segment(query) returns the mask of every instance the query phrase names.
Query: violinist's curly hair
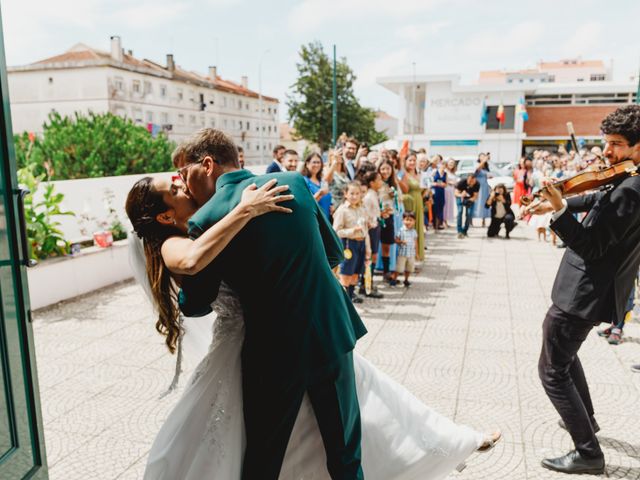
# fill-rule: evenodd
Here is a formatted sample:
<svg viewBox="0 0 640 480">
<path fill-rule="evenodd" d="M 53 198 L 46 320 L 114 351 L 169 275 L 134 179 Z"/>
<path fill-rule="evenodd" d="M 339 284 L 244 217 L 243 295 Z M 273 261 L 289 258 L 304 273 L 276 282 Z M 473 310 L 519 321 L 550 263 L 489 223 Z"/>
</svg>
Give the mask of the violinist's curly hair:
<svg viewBox="0 0 640 480">
<path fill-rule="evenodd" d="M 615 134 L 623 136 L 629 143 L 632 147 L 640 141 L 640 104 L 632 104 L 618 108 L 604 119 L 601 124 L 601 131 L 605 134 Z"/>
<path fill-rule="evenodd" d="M 158 319 L 155 326 L 157 331 L 166 337 L 166 344 L 170 352 L 174 354 L 181 329 L 179 319 L 179 312 L 176 300 L 177 296 L 176 285 L 169 270 L 162 259 L 161 248 L 164 241 L 172 235 L 182 235 L 178 229 L 159 223 L 156 219 L 157 215 L 169 209 L 163 200 L 162 193 L 154 189 L 152 177 L 145 177 L 134 184 L 127 197 L 125 209 L 136 233 L 143 241 L 146 264 L 147 277 L 152 291 L 153 301 L 158 312 Z"/>
</svg>

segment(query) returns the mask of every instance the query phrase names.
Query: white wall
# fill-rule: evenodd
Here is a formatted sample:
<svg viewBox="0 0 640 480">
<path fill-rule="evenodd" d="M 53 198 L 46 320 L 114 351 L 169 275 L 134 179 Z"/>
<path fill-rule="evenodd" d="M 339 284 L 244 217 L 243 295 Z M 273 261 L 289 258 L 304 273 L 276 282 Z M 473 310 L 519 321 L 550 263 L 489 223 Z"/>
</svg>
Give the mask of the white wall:
<svg viewBox="0 0 640 480">
<path fill-rule="evenodd" d="M 101 69 L 97 68 L 12 72 L 8 76 L 8 78 L 13 132 L 17 133 L 28 131 L 42 133 L 42 127 L 51 111 L 55 110 L 61 114 L 70 116 L 79 111 L 85 113 L 89 111 L 100 113 L 108 111 L 107 90 L 107 82 Z"/>
<path fill-rule="evenodd" d="M 30 305 L 33 310 L 81 295 L 133 277 L 133 272 L 130 266 L 127 240 L 115 243 L 112 247 L 103 249 L 95 247 L 77 256 L 47 260 L 27 269 L 30 299 Z"/>
<path fill-rule="evenodd" d="M 137 180 L 149 175 L 142 174 L 137 175 L 58 181 L 52 182 L 55 186 L 55 192 L 64 194 L 64 199 L 61 205 L 63 210 L 69 210 L 76 213 L 76 217 L 66 216 L 59 216 L 55 218 L 62 224 L 60 228 L 68 240 L 73 241 L 85 238 L 81 233 L 80 214 L 85 213 L 94 217 L 98 220 L 107 220 L 108 210 L 105 202 L 106 190 L 110 189 L 114 194 L 113 206 L 117 211 L 120 219 L 125 225 L 129 226 L 124 207 L 127 194 Z M 90 237 L 94 231 L 103 229 L 94 221 L 86 223 Z M 43 185 L 38 190 L 36 198 L 41 197 L 43 190 Z M 167 175 L 172 175 L 159 173 L 150 176 Z"/>
</svg>

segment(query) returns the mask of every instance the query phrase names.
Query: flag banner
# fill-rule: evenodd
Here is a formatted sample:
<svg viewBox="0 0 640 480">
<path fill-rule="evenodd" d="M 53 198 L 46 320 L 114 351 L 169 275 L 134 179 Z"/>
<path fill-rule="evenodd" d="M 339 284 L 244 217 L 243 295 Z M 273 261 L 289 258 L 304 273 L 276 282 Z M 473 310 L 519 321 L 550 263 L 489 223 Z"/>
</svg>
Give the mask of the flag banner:
<svg viewBox="0 0 640 480">
<path fill-rule="evenodd" d="M 525 98 L 521 97 L 516 108 L 517 113 L 522 117 L 523 122 L 526 122 L 529 118 L 526 108 Z"/>
<path fill-rule="evenodd" d="M 504 124 L 505 122 L 505 112 L 504 107 L 502 103 L 500 103 L 496 114 L 496 118 L 500 124 Z"/>
<path fill-rule="evenodd" d="M 488 121 L 488 108 L 486 104 L 486 101 L 483 99 L 481 114 L 480 124 L 482 125 L 486 125 Z"/>
</svg>

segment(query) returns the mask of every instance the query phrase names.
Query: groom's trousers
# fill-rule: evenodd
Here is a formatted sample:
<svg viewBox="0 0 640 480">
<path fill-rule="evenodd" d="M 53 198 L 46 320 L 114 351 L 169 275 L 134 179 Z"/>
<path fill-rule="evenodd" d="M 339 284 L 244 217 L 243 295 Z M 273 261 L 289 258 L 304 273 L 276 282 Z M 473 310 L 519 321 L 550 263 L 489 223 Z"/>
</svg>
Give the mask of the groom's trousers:
<svg viewBox="0 0 640 480">
<path fill-rule="evenodd" d="M 243 373 L 243 395 L 246 437 L 246 446 L 242 476 L 242 480 L 277 480 L 280 472 L 290 436 L 305 393 L 307 393 L 314 411 L 326 451 L 328 472 L 333 480 L 360 480 L 364 478 L 361 466 L 361 428 L 352 353 L 350 352 L 319 372 L 313 372 L 312 380 L 277 388 L 266 378 L 254 376 L 249 372 Z"/>
</svg>

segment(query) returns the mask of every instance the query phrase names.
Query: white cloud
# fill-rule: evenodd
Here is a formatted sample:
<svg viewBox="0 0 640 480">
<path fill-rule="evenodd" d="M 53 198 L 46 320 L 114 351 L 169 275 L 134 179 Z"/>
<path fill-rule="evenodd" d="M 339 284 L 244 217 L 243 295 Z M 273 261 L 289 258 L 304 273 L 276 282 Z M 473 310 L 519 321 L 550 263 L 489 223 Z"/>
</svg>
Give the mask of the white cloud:
<svg viewBox="0 0 640 480">
<path fill-rule="evenodd" d="M 412 24 L 401 27 L 397 31 L 397 37 L 402 40 L 412 42 L 417 42 L 429 36 L 436 35 L 452 24 L 448 21 L 439 21 L 439 22 L 420 24 Z"/>
<path fill-rule="evenodd" d="M 184 12 L 188 9 L 189 5 L 185 3 L 171 2 L 162 3 L 157 1 L 150 1 L 115 11 L 107 17 L 109 21 L 112 21 L 117 24 L 122 24 L 127 27 L 141 29 L 150 29 L 169 24 L 176 21 L 176 17 Z"/>
<path fill-rule="evenodd" d="M 591 21 L 582 25 L 576 29 L 574 33 L 568 38 L 567 42 L 563 45 L 562 50 L 563 55 L 570 56 L 588 55 L 592 50 L 601 46 L 602 42 L 603 27 L 601 23 L 595 21 Z"/>
<path fill-rule="evenodd" d="M 374 85 L 377 77 L 395 75 L 404 73 L 408 73 L 411 69 L 411 65 L 413 60 L 408 49 L 396 49 L 364 65 L 356 71 L 357 77 L 357 83 L 359 87 Z"/>
<path fill-rule="evenodd" d="M 346 21 L 356 23 L 365 16 L 374 16 L 383 17 L 387 16 L 402 17 L 430 10 L 435 6 L 445 2 L 442 0 L 396 0 L 392 2 L 387 0 L 305 0 L 293 8 L 288 17 L 288 26 L 296 32 L 306 32 L 315 30 L 332 21 Z"/>
<path fill-rule="evenodd" d="M 541 39 L 544 32 L 544 26 L 541 22 L 531 21 L 526 21 L 517 24 L 506 30 L 499 27 L 495 27 L 490 30 L 485 30 L 471 37 L 464 46 L 463 49 L 466 53 L 485 57 L 492 56 L 510 54 L 521 51 L 532 46 Z"/>
</svg>

